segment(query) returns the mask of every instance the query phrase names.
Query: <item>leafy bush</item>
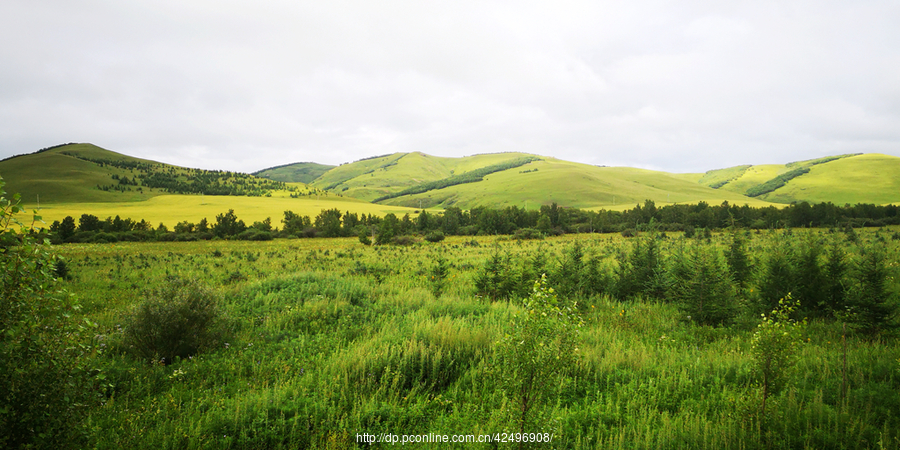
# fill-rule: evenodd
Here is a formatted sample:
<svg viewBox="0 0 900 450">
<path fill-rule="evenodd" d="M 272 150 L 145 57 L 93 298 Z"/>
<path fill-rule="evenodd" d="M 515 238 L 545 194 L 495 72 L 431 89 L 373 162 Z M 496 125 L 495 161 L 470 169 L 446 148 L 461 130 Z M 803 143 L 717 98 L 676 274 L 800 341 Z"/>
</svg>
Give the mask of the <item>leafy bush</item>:
<svg viewBox="0 0 900 450">
<path fill-rule="evenodd" d="M 428 235 L 425 236 L 425 240 L 429 242 L 435 243 L 443 241 L 445 237 L 444 233 L 438 230 L 426 234 Z"/>
<path fill-rule="evenodd" d="M 189 357 L 206 348 L 214 347 L 219 340 L 221 315 L 218 304 L 220 296 L 212 290 L 193 281 L 181 279 L 173 279 L 157 291 L 150 294 L 136 309 L 129 318 L 125 332 L 125 344 L 139 356 L 152 361 L 161 361 L 167 365 L 179 358 Z"/>
<path fill-rule="evenodd" d="M 778 301 L 778 306 L 768 315 L 763 314 L 761 322 L 751 340 L 752 355 L 754 359 L 754 372 L 760 383 L 762 390 L 762 400 L 761 409 L 765 416 L 766 402 L 769 397 L 779 392 L 790 378 L 790 370 L 793 366 L 801 340 L 802 334 L 806 324 L 805 321 L 796 321 L 790 317 L 800 305 L 798 301 L 792 299 L 788 296 Z"/>
<path fill-rule="evenodd" d="M 558 379 L 566 369 L 575 364 L 577 356 L 576 340 L 583 321 L 578 314 L 575 305 L 560 301 L 553 289 L 546 286 L 546 276 L 534 283 L 531 295 L 523 302 L 523 312 L 515 317 L 507 332 L 495 347 L 497 361 L 494 368 L 501 385 L 514 406 L 513 416 L 520 433 L 541 430 L 546 411 L 541 410 L 559 383 Z"/>
<path fill-rule="evenodd" d="M 66 266 L 50 252 L 49 241 L 37 239 L 32 227 L 22 223 L 15 216 L 21 211 L 18 194 L 8 201 L 2 188 L 4 184 L 0 177 L 0 431 L 0 448 L 76 448 L 84 445 L 76 443 L 79 435 L 76 431 L 90 401 L 93 380 L 90 375 L 90 366 L 95 348 L 82 341 L 81 334 L 97 325 L 87 321 L 77 326 L 70 318 L 80 307 L 58 285 L 56 270 Z M 41 218 L 34 213 L 32 224 Z"/>
<path fill-rule="evenodd" d="M 523 228 L 515 231 L 514 235 L 514 239 L 519 240 L 542 240 L 545 238 L 543 233 L 537 229 L 531 228 Z"/>
</svg>

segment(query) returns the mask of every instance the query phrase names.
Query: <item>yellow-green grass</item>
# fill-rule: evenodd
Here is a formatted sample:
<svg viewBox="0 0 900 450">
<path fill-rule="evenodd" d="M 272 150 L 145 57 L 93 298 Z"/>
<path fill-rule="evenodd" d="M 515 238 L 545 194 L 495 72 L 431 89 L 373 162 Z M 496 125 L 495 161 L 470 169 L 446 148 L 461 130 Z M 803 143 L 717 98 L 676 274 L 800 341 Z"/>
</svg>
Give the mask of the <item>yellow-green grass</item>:
<svg viewBox="0 0 900 450">
<path fill-rule="evenodd" d="M 900 158 L 881 154 L 863 154 L 816 165 L 810 167 L 810 172 L 791 180 L 784 186 L 761 197 L 772 202 L 788 203 L 794 201 L 807 201 L 812 203 L 825 202 L 832 202 L 839 205 L 862 203 L 884 204 L 900 201 Z"/>
<path fill-rule="evenodd" d="M 191 195 L 160 195 L 143 202 L 110 202 L 42 204 L 39 213 L 46 224 L 71 216 L 77 220 L 83 214 L 92 214 L 102 218 L 119 216 L 137 221 L 146 220 L 156 226 L 161 222 L 170 228 L 180 221 L 187 221 L 196 223 L 204 218 L 213 223 L 217 215 L 233 209 L 238 218 L 248 225 L 271 217 L 274 226 L 280 226 L 284 211 L 289 210 L 301 215 L 307 215 L 313 218 L 323 210 L 336 208 L 343 212 L 381 216 L 391 212 L 400 216 L 414 213 L 413 208 L 373 204 L 331 194 L 327 196 L 298 198 L 278 197 L 209 196 Z M 27 210 L 34 208 L 35 204 L 27 204 Z"/>
<path fill-rule="evenodd" d="M 627 209 L 648 199 L 653 200 L 659 206 L 678 203 L 696 203 L 702 201 L 712 204 L 719 204 L 725 201 L 739 205 L 766 206 L 770 203 L 727 191 L 717 190 L 662 172 L 622 167 L 600 167 L 548 158 L 521 167 L 491 174 L 480 182 L 462 184 L 414 195 L 395 198 L 384 203 L 414 207 L 419 205 L 443 207 L 456 206 L 467 209 L 479 206 L 516 206 L 532 209 L 554 202 L 562 206 L 589 209 Z M 521 172 L 536 169 L 527 173 Z"/>
<path fill-rule="evenodd" d="M 437 157 L 417 152 L 411 153 L 398 153 L 386 156 L 343 165 L 329 171 L 315 181 L 313 185 L 320 188 L 330 188 L 343 194 L 368 201 L 425 182 L 434 181 L 525 156 L 535 156 L 522 153 L 501 153 L 476 155 L 459 158 Z"/>
</svg>

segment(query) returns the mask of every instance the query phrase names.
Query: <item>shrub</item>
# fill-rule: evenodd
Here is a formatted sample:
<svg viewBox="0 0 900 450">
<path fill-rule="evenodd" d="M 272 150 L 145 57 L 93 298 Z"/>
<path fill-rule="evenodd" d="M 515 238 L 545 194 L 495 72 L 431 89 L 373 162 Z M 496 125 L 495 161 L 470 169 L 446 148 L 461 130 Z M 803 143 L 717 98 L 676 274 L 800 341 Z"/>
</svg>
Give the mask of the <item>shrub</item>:
<svg viewBox="0 0 900 450">
<path fill-rule="evenodd" d="M 94 381 L 89 374 L 95 348 L 84 342 L 80 336 L 84 329 L 93 329 L 94 324 L 85 320 L 79 327 L 71 318 L 80 308 L 58 284 L 56 271 L 66 266 L 50 252 L 48 240 L 38 240 L 31 227 L 23 224 L 15 216 L 21 211 L 18 194 L 11 200 L 4 197 L 2 177 L 0 180 L 0 431 L 0 448 L 78 448 L 86 445 L 77 443 L 79 425 L 88 405 Z M 32 223 L 41 220 L 35 213 Z"/>
<path fill-rule="evenodd" d="M 796 321 L 790 317 L 800 305 L 798 301 L 792 300 L 789 293 L 785 298 L 779 300 L 778 305 L 769 315 L 763 314 L 761 322 L 751 340 L 752 355 L 754 359 L 754 372 L 760 383 L 762 390 L 762 399 L 761 410 L 764 417 L 768 397 L 777 393 L 783 388 L 790 377 L 790 370 L 793 366 L 806 322 L 802 321 Z"/>
<path fill-rule="evenodd" d="M 583 322 L 576 310 L 576 305 L 561 302 L 552 288 L 547 288 L 545 276 L 534 283 L 531 295 L 523 302 L 523 311 L 515 317 L 504 336 L 495 346 L 496 358 L 495 373 L 508 397 L 516 407 L 512 412 L 520 433 L 538 431 L 546 422 L 542 420 L 545 412 L 541 410 L 559 383 L 558 379 L 566 369 L 576 362 L 576 339 Z"/>
<path fill-rule="evenodd" d="M 429 242 L 435 243 L 443 241 L 445 237 L 444 233 L 438 230 L 426 234 L 428 235 L 425 236 L 425 240 Z"/>
<path fill-rule="evenodd" d="M 395 245 L 406 246 L 414 244 L 418 241 L 414 237 L 403 235 L 405 236 L 396 236 L 391 239 L 391 244 Z"/>
<path fill-rule="evenodd" d="M 540 231 L 536 229 L 532 228 L 522 228 L 515 231 L 514 235 L 514 239 L 521 240 L 540 240 L 544 239 L 544 234 Z"/>
<path fill-rule="evenodd" d="M 139 356 L 152 361 L 160 361 L 168 365 L 175 361 L 175 358 L 185 358 L 193 355 L 205 348 L 212 348 L 219 339 L 220 312 L 218 305 L 220 296 L 212 290 L 195 282 L 182 279 L 173 279 L 157 291 L 150 294 L 136 309 L 129 318 L 125 332 L 125 344 Z"/>
</svg>

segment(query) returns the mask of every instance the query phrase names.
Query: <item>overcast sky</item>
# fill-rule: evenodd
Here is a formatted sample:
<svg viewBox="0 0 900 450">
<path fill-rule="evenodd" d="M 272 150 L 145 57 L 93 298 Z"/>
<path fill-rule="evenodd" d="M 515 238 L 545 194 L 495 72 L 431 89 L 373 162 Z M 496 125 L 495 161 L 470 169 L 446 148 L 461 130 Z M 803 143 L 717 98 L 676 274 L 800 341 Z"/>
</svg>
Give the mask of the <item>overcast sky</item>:
<svg viewBox="0 0 900 450">
<path fill-rule="evenodd" d="M 419 151 L 438 156 L 460 156 L 487 152 L 522 151 L 598 165 L 623 165 L 681 172 L 701 171 L 741 164 L 779 163 L 849 152 L 877 152 L 900 156 L 900 1 L 730 0 L 546 1 L 233 1 L 11 0 L 0 4 L 0 158 L 66 142 L 89 142 L 114 151 L 190 167 L 247 171 L 298 161 L 337 164 L 384 153 Z"/>
</svg>

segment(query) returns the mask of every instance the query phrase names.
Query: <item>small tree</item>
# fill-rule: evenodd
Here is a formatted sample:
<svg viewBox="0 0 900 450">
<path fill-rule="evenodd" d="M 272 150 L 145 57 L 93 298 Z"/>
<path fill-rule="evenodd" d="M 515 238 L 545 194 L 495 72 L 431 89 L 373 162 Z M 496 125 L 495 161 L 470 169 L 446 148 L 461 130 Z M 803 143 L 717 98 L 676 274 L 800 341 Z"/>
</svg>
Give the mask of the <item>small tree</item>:
<svg viewBox="0 0 900 450">
<path fill-rule="evenodd" d="M 696 244 L 688 255 L 676 254 L 673 258 L 673 267 L 669 272 L 671 280 L 669 284 L 669 297 L 679 305 L 684 313 L 695 322 L 705 325 L 727 325 L 737 313 L 733 284 L 727 268 L 716 249 Z"/>
<path fill-rule="evenodd" d="M 894 321 L 897 312 L 893 294 L 888 287 L 888 282 L 890 275 L 883 248 L 877 245 L 861 247 L 861 253 L 854 266 L 853 275 L 854 281 L 850 292 L 851 302 L 849 319 L 857 330 L 868 335 L 876 335 L 882 332 L 896 329 L 897 325 Z"/>
<path fill-rule="evenodd" d="M 778 301 L 778 306 L 768 315 L 762 313 L 762 319 L 751 340 L 752 353 L 754 360 L 754 372 L 761 385 L 762 393 L 761 414 L 765 415 L 767 399 L 781 390 L 790 378 L 790 370 L 793 366 L 801 339 L 807 321 L 796 321 L 791 316 L 800 306 L 799 302 L 793 300 L 789 294 Z"/>
<path fill-rule="evenodd" d="M 534 285 L 530 296 L 524 300 L 522 312 L 515 316 L 507 332 L 496 345 L 495 350 L 497 358 L 495 368 L 504 390 L 517 409 L 514 414 L 520 432 L 539 429 L 540 419 L 537 413 L 538 408 L 546 403 L 557 383 L 557 377 L 575 362 L 577 355 L 576 340 L 583 321 L 577 313 L 576 304 L 568 304 L 559 300 L 554 290 L 546 286 L 546 276 L 542 276 Z"/>
</svg>

